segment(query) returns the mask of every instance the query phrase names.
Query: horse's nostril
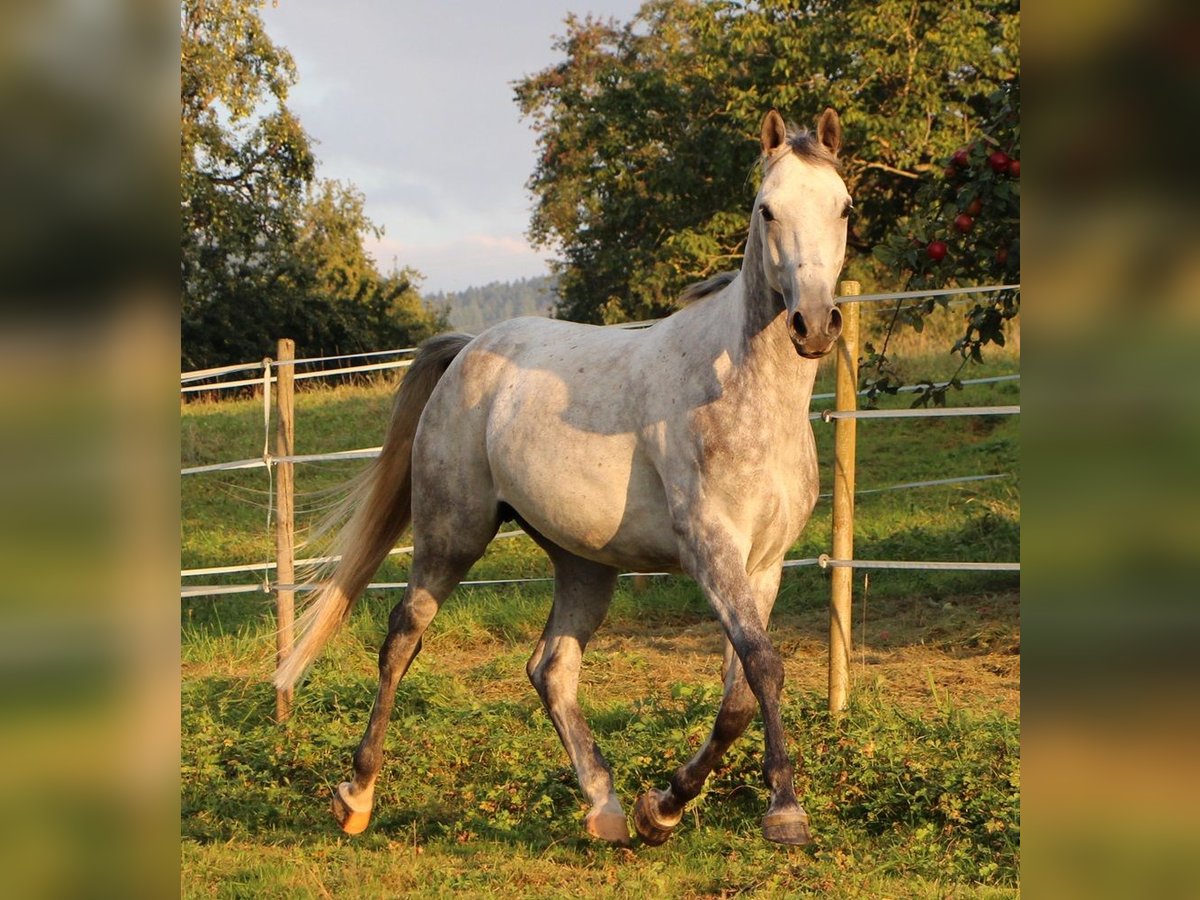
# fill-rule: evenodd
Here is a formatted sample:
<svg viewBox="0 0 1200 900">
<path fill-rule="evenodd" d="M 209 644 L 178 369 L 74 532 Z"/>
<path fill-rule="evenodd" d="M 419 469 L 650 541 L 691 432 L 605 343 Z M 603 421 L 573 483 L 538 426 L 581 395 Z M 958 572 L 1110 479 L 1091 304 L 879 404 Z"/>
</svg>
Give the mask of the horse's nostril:
<svg viewBox="0 0 1200 900">
<path fill-rule="evenodd" d="M 829 333 L 832 335 L 840 334 L 842 326 L 842 315 L 836 306 L 832 308 L 829 319 Z"/>
<path fill-rule="evenodd" d="M 792 326 L 795 333 L 798 337 L 803 338 L 807 335 L 807 331 L 803 316 L 800 312 L 793 313 L 792 322 Z"/>
</svg>

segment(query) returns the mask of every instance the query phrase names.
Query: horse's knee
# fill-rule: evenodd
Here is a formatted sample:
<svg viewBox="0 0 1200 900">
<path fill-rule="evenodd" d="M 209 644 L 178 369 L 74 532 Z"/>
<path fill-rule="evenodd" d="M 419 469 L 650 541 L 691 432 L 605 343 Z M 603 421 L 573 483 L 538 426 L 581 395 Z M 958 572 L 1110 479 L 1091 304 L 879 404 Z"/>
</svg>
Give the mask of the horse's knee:
<svg viewBox="0 0 1200 900">
<path fill-rule="evenodd" d="M 389 634 L 407 635 L 423 633 L 435 616 L 439 608 L 439 603 L 427 591 L 410 589 L 399 603 L 395 605 L 391 611 L 388 624 Z"/>
<path fill-rule="evenodd" d="M 527 663 L 526 672 L 535 690 L 546 706 L 550 707 L 553 695 L 554 670 L 556 661 L 553 653 L 548 652 L 540 646 Z"/>
<path fill-rule="evenodd" d="M 548 710 L 552 712 L 567 702 L 569 697 L 573 697 L 574 673 L 578 669 L 572 659 L 558 649 L 535 653 L 528 663 L 526 668 L 528 677 Z"/>
<path fill-rule="evenodd" d="M 743 682 L 729 692 L 723 700 L 714 725 L 713 732 L 714 738 L 723 743 L 730 743 L 740 737 L 748 726 L 758 708 L 758 702 L 747 685 Z"/>
<path fill-rule="evenodd" d="M 544 688 L 544 672 L 542 667 L 543 655 L 540 649 L 526 663 L 526 673 L 537 694 L 544 699 L 545 695 Z"/>
<path fill-rule="evenodd" d="M 765 693 L 769 696 L 777 696 L 783 686 L 784 672 L 782 660 L 777 651 L 768 643 L 763 642 L 749 648 L 743 659 L 743 666 L 748 683 L 755 694 Z"/>
</svg>

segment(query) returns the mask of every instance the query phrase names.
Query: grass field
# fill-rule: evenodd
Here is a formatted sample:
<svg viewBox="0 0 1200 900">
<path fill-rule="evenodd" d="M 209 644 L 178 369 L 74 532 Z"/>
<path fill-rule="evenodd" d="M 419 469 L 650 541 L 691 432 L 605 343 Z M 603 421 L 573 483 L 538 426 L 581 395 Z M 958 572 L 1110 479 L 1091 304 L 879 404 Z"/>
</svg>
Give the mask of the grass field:
<svg viewBox="0 0 1200 900">
<path fill-rule="evenodd" d="M 626 850 L 593 843 L 582 835 L 584 804 L 564 752 L 523 671 L 548 610 L 551 590 L 544 584 L 459 588 L 430 628 L 422 651 L 400 689 L 371 828 L 357 839 L 341 835 L 328 813 L 328 792 L 350 773 L 350 755 L 366 723 L 375 687 L 375 655 L 394 595 L 370 593 L 299 690 L 295 714 L 285 726 L 272 724 L 272 620 L 269 594 L 182 600 L 182 894 L 189 897 L 428 896 L 461 895 L 662 897 L 681 896 L 1008 897 L 1019 892 L 1019 600 L 1015 575 L 878 571 L 856 580 L 852 709 L 836 720 L 824 712 L 828 577 L 813 567 L 786 573 L 771 628 L 788 668 L 784 717 L 817 844 L 790 850 L 763 842 L 758 831 L 765 798 L 759 774 L 763 736 L 757 722 L 731 752 L 666 846 Z M 663 578 L 639 592 L 622 581 L 610 615 L 585 656 L 580 699 L 611 764 L 627 808 L 646 787 L 659 786 L 708 733 L 719 697 L 720 633 L 697 589 L 687 579 Z M 1013 417 L 864 422 L 859 425 L 859 489 L 934 478 L 999 473 L 1014 477 L 963 485 L 862 495 L 858 504 L 856 555 L 865 559 L 1015 560 L 1019 557 L 1018 424 Z M 182 566 L 256 563 L 274 554 L 266 517 L 267 475 L 261 469 L 183 479 Z M 391 390 L 380 386 L 311 391 L 297 398 L 297 453 L 376 445 L 382 437 Z M 257 456 L 263 447 L 261 400 L 186 404 L 181 413 L 183 466 Z M 496 542 L 471 577 L 530 577 L 549 573 L 544 557 L 525 537 Z M 299 506 L 321 507 L 322 492 L 356 470 L 356 464 L 298 466 Z M 792 556 L 814 556 L 830 548 L 830 506 L 822 502 Z M 969 388 L 949 401 L 966 405 L 1019 403 L 1019 382 Z M 912 374 L 950 374 L 956 363 L 917 341 L 907 348 Z M 1012 343 L 963 378 L 1014 372 L 1020 363 Z M 827 491 L 832 427 L 815 423 Z M 403 580 L 406 560 L 396 556 L 378 580 Z M 817 391 L 832 390 L 832 368 L 823 368 Z"/>
</svg>

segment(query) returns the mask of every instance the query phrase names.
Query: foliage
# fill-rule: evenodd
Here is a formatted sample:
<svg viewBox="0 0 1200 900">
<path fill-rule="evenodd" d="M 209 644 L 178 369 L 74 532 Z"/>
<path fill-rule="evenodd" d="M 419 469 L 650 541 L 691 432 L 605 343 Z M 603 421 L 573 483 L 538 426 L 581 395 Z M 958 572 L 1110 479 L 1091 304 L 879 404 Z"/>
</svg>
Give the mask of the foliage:
<svg viewBox="0 0 1200 900">
<path fill-rule="evenodd" d="M 923 182 L 909 214 L 898 220 L 895 230 L 874 248 L 874 256 L 891 271 L 904 275 L 902 289 L 938 288 L 953 285 L 1018 283 L 1020 275 L 1020 168 L 1019 79 L 1012 79 L 988 97 L 988 116 L 972 139 L 943 160 L 944 167 Z M 950 351 L 959 354 L 963 364 L 982 361 L 982 348 L 988 344 L 1005 345 L 1005 324 L 1019 312 L 1019 292 L 1010 289 L 975 304 L 965 318 L 965 329 Z M 867 356 L 861 374 L 871 401 L 881 392 L 894 393 L 901 381 L 887 356 L 887 342 L 896 324 L 905 323 L 920 331 L 926 317 L 938 303 L 945 307 L 948 298 L 930 298 L 906 308 L 897 304 L 892 324 L 879 350 L 867 343 Z M 956 375 L 940 386 L 930 382 L 912 404 L 944 404 L 946 389 L 960 386 Z"/>
<path fill-rule="evenodd" d="M 517 83 L 516 100 L 538 134 L 541 155 L 528 185 L 536 200 L 530 231 L 534 242 L 559 249 L 560 316 L 586 321 L 611 322 L 662 314 L 687 282 L 739 265 L 750 205 L 747 184 L 758 154 L 757 134 L 762 115 L 771 106 L 810 118 L 829 105 L 842 112 L 845 146 L 844 173 L 856 203 L 849 264 L 861 276 L 893 281 L 869 253 L 912 208 L 939 161 L 974 135 L 989 110 L 988 97 L 1017 73 L 1019 8 L 1015 0 L 937 3 L 926 0 L 843 0 L 798 4 L 790 0 L 702 3 L 691 0 L 650 0 L 629 23 L 572 18 L 556 46 L 566 59 Z"/>
<path fill-rule="evenodd" d="M 381 277 L 364 251 L 363 239 L 380 231 L 365 215 L 362 194 L 352 186 L 318 179 L 310 140 L 285 101 L 297 74 L 291 55 L 271 42 L 259 14 L 260 0 L 184 0 L 181 7 L 181 210 L 182 366 L 194 368 L 259 358 L 273 350 L 276 337 L 294 337 L 304 353 L 348 352 L 412 343 L 440 329 L 445 322 L 419 302 L 418 273 L 406 268 Z"/>
<path fill-rule="evenodd" d="M 510 318 L 525 316 L 547 316 L 552 311 L 556 298 L 553 280 L 548 275 L 510 281 L 497 281 L 455 292 L 439 292 L 425 295 L 425 300 L 432 308 L 444 310 L 453 328 L 476 334 L 488 327 Z"/>
</svg>

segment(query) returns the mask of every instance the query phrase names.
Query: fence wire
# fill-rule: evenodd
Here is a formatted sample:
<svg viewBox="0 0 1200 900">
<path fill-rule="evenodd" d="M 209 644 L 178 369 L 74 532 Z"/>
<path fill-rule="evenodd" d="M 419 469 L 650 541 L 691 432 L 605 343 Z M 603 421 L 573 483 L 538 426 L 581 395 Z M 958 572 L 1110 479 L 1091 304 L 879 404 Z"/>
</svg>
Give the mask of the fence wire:
<svg viewBox="0 0 1200 900">
<path fill-rule="evenodd" d="M 266 365 L 264 360 L 190 371 L 181 374 L 182 393 L 222 390 L 250 386 L 260 383 L 261 379 L 246 379 L 229 382 L 189 383 L 239 372 L 255 371 Z M 858 303 L 991 293 L 1021 289 L 1019 284 L 997 285 L 841 296 L 834 298 L 837 303 Z M 387 350 L 304 358 L 273 364 L 295 366 L 345 360 L 362 359 L 391 355 L 415 354 L 419 348 L 411 347 Z M 312 378 L 404 367 L 411 364 L 411 359 L 392 363 L 347 367 L 294 374 L 296 379 Z M 621 323 L 610 327 L 635 330 L 651 326 L 662 319 L 654 319 L 635 322 Z"/>
<path fill-rule="evenodd" d="M 882 487 L 856 490 L 856 495 L 868 494 L 1012 478 L 1011 472 L 909 482 Z M 180 571 L 181 579 L 205 576 L 256 572 L 267 573 L 278 567 L 274 561 L 251 564 L 185 569 Z M 260 583 L 255 585 L 213 586 L 192 586 L 181 589 L 181 598 L 198 596 L 268 590 Z M 843 565 L 844 561 L 830 559 L 825 555 L 820 557 L 784 561 L 784 568 L 791 568 L 813 565 L 836 567 Z M 339 561 L 339 555 L 297 559 L 293 563 L 298 568 L 310 568 Z M 547 580 L 543 578 L 528 579 L 503 579 L 492 581 L 461 582 L 463 584 L 503 584 Z M 492 540 L 508 539 L 527 535 L 523 530 L 517 529 L 498 533 Z M 301 585 L 275 585 L 276 589 L 307 591 L 314 587 Z M 627 577 L 671 574 L 664 572 L 640 572 L 636 573 L 621 573 L 619 577 Z M 407 546 L 391 549 L 389 556 L 412 553 L 413 547 Z M 929 563 L 930 569 L 962 567 L 960 564 Z M 371 586 L 378 589 L 404 584 L 398 583 L 384 583 Z M 882 564 L 866 563 L 861 568 L 887 568 Z M 918 564 L 902 563 L 891 568 L 911 568 Z M 824 492 L 818 496 L 824 500 L 832 496 L 831 492 Z"/>
<path fill-rule="evenodd" d="M 269 477 L 276 462 L 306 463 L 377 458 L 382 447 L 324 453 L 274 457 L 269 453 L 270 385 L 277 379 L 271 373 L 271 366 L 310 364 L 416 353 L 417 347 L 298 359 L 281 362 L 270 360 L 191 371 L 181 374 L 181 393 L 187 393 L 255 386 L 263 387 L 265 441 L 262 457 L 183 468 L 180 476 L 265 467 Z M 949 561 L 897 561 L 832 559 L 827 553 L 817 557 L 784 561 L 784 568 L 816 566 L 822 569 L 845 567 L 864 569 L 919 569 L 935 571 L 1020 571 L 1020 563 L 980 563 Z M 192 586 L 181 588 L 180 599 L 278 590 L 311 591 L 320 586 L 313 584 L 271 584 L 266 574 L 278 566 L 275 562 L 180 570 L 181 578 L 260 571 L 264 580 L 258 584 Z M 998 415 L 1019 415 L 1021 406 L 1008 406 L 924 408 L 920 409 L 825 411 L 810 413 L 810 419 L 830 422 L 839 419 L 906 418 Z M 1020 284 L 845 296 L 836 299 L 844 303 L 875 302 L 1019 290 Z M 1007 478 L 1012 474 L 992 474 L 909 482 L 879 488 L 856 490 L 856 495 Z M 411 359 L 294 373 L 295 380 L 407 367 L 413 363 Z M 474 586 L 551 582 L 553 577 L 463 581 L 461 585 Z M 262 376 L 225 382 L 192 383 L 219 376 L 262 369 Z M 964 380 L 963 385 L 1020 380 L 1020 374 Z M 336 561 L 337 556 L 295 560 L 295 566 L 313 566 Z M 404 589 L 408 582 L 371 583 L 366 589 Z M 656 320 L 611 326 L 632 329 L 650 327 Z M 621 573 L 620 578 L 669 575 L 663 572 Z M 900 393 L 920 390 L 925 385 L 907 385 L 899 388 Z M 394 548 L 388 555 L 411 553 L 412 547 Z M 519 530 L 497 534 L 496 539 L 525 534 Z M 812 399 L 833 399 L 835 394 L 817 394 Z"/>
</svg>

